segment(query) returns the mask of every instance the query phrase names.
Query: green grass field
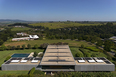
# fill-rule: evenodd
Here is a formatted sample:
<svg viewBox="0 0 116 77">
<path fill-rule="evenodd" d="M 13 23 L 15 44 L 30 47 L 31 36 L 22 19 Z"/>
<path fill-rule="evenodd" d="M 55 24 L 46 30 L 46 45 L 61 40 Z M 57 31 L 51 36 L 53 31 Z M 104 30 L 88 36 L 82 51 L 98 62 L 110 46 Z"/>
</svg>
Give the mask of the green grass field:
<svg viewBox="0 0 116 77">
<path fill-rule="evenodd" d="M 80 48 L 75 47 L 77 48 L 73 47 L 70 47 L 70 49 L 72 53 L 72 54 L 75 58 L 76 53 L 81 50 L 78 49 Z"/>
<path fill-rule="evenodd" d="M 96 57 L 106 57 L 107 59 L 107 55 L 106 55 L 102 52 L 95 52 L 88 49 L 83 49 L 86 51 L 91 55 L 94 54 L 96 54 L 95 58 Z"/>
<path fill-rule="evenodd" d="M 31 29 L 32 28 L 24 27 L 25 28 L 19 27 L 14 27 L 10 30 L 13 31 L 23 31 Z"/>
<path fill-rule="evenodd" d="M 35 46 L 33 45 L 38 44 L 39 46 L 44 43 L 50 43 L 48 44 L 54 43 L 63 42 L 68 43 L 69 47 L 70 46 L 80 47 L 82 44 L 86 47 L 87 46 L 94 46 L 96 45 L 91 45 L 91 44 L 85 41 L 81 41 L 69 40 L 56 40 L 58 39 L 54 40 L 45 39 L 43 40 L 37 40 L 23 41 L 9 42 L 5 42 L 4 45 L 7 46 L 9 45 L 14 46 L 21 45 L 26 44 L 24 45 L 31 44 L 31 46 Z"/>
<path fill-rule="evenodd" d="M 48 27 L 50 29 L 62 28 L 67 27 L 80 26 L 91 26 L 100 25 L 100 23 L 90 23 L 92 24 L 88 23 L 83 23 L 85 24 L 80 23 L 68 22 L 64 22 L 60 23 L 62 22 L 57 22 L 51 23 L 45 22 L 47 23 L 37 23 L 31 24 L 29 25 L 37 26 L 41 26 Z"/>
<path fill-rule="evenodd" d="M 6 75 L 24 75 L 28 74 L 29 71 L 0 71 L 0 76 Z M 5 77 L 6 77 L 7 76 L 5 76 Z"/>
<path fill-rule="evenodd" d="M 85 47 L 88 49 L 93 51 L 98 52 L 101 50 L 97 48 L 92 46 L 93 47 Z"/>
</svg>

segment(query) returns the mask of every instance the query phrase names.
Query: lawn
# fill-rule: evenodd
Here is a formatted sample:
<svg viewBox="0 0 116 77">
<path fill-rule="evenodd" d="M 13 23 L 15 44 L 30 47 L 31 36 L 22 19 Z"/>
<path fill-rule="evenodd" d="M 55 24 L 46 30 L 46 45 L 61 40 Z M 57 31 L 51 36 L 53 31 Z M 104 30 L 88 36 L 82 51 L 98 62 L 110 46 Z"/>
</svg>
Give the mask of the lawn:
<svg viewBox="0 0 116 77">
<path fill-rule="evenodd" d="M 35 46 L 33 45 L 38 44 L 39 46 L 44 43 L 50 43 L 48 44 L 54 43 L 63 42 L 68 43 L 69 47 L 70 46 L 80 47 L 82 44 L 86 47 L 87 46 L 94 46 L 96 45 L 91 45 L 91 44 L 85 41 L 81 41 L 69 40 L 60 40 L 54 39 L 56 40 L 43 39 L 45 40 L 37 40 L 23 41 L 9 42 L 8 41 L 4 43 L 5 46 L 9 46 L 7 45 L 14 46 L 21 45 L 26 44 L 24 45 L 31 44 L 31 46 Z"/>
<path fill-rule="evenodd" d="M 41 49 L 26 49 L 24 50 L 12 50 L 6 51 L 8 50 L 4 51 L 0 51 L 0 67 L 4 62 L 5 58 L 8 56 L 10 56 L 15 53 L 27 53 L 36 52 L 34 51 L 39 52 L 43 52 L 45 50 Z"/>
<path fill-rule="evenodd" d="M 88 49 L 93 51 L 98 52 L 101 50 L 97 48 L 92 46 L 88 46 L 90 47 L 85 47 Z"/>
<path fill-rule="evenodd" d="M 10 30 L 13 31 L 23 31 L 31 29 L 32 28 L 24 27 L 25 28 L 21 27 L 14 27 Z"/>
<path fill-rule="evenodd" d="M 11 74 L 16 75 L 24 75 L 28 74 L 29 71 L 0 71 L 0 76 L 5 75 L 13 75 Z"/>
<path fill-rule="evenodd" d="M 91 55 L 94 54 L 96 54 L 95 58 L 96 57 L 106 57 L 107 59 L 107 55 L 106 55 L 102 52 L 95 52 L 88 49 L 83 49 L 86 51 Z"/>
<path fill-rule="evenodd" d="M 70 49 L 72 53 L 73 57 L 75 57 L 76 53 L 79 51 L 80 52 L 79 48 L 75 47 L 70 47 Z"/>
<path fill-rule="evenodd" d="M 29 25 L 37 26 L 41 26 L 48 27 L 50 29 L 63 28 L 67 27 L 80 26 L 91 26 L 100 25 L 100 23 L 82 23 L 68 22 L 55 22 L 51 23 L 45 22 L 47 23 L 37 23 L 31 24 Z"/>
</svg>

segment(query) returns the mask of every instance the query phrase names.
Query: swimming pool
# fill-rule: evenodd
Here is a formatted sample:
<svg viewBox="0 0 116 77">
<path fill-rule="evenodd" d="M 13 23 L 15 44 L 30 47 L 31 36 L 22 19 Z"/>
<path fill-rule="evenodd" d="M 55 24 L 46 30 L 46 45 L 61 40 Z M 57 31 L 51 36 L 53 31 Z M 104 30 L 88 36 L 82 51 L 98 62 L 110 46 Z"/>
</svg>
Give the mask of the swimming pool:
<svg viewBox="0 0 116 77">
<path fill-rule="evenodd" d="M 31 54 L 14 54 L 10 57 L 27 57 Z"/>
</svg>

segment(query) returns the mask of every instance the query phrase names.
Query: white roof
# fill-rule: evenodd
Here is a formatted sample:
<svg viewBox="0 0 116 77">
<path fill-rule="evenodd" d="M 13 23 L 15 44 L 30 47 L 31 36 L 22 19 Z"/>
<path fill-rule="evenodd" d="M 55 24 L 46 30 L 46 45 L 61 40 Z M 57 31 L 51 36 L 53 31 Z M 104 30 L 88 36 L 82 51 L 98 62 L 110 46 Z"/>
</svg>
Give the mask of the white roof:
<svg viewBox="0 0 116 77">
<path fill-rule="evenodd" d="M 86 61 L 84 60 L 78 60 L 79 63 L 84 63 Z"/>
<path fill-rule="evenodd" d="M 26 60 L 21 60 L 21 62 L 25 63 L 26 62 L 28 61 Z"/>
<path fill-rule="evenodd" d="M 21 60 L 13 60 L 10 62 L 16 63 L 20 61 Z"/>
<path fill-rule="evenodd" d="M 25 38 L 29 39 L 29 37 L 24 37 L 20 38 L 14 38 L 11 40 L 18 39 L 27 39 Z"/>
<path fill-rule="evenodd" d="M 94 60 L 88 60 L 88 62 L 92 63 L 96 61 Z"/>
<path fill-rule="evenodd" d="M 29 35 L 30 38 L 35 39 L 40 38 L 36 35 Z"/>
<path fill-rule="evenodd" d="M 100 62 L 105 62 L 102 60 L 96 60 L 96 61 L 102 63 Z"/>
<path fill-rule="evenodd" d="M 37 63 L 39 61 L 37 60 L 32 60 L 31 62 L 33 63 Z"/>
</svg>

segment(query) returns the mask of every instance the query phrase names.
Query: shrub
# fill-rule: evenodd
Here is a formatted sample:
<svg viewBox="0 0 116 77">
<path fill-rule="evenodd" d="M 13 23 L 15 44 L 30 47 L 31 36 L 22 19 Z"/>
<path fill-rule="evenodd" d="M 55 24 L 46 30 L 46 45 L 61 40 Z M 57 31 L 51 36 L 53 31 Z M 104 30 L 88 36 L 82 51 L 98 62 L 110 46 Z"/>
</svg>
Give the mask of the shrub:
<svg viewBox="0 0 116 77">
<path fill-rule="evenodd" d="M 20 49 L 20 45 L 18 45 L 17 47 L 18 51 Z"/>
<path fill-rule="evenodd" d="M 40 74 L 44 75 L 44 72 L 43 72 L 39 70 L 35 70 L 33 74 L 37 74 L 42 75 Z"/>
<path fill-rule="evenodd" d="M 11 58 L 11 56 L 7 56 L 5 60 L 3 61 L 5 62 Z"/>
<path fill-rule="evenodd" d="M 2 51 L 6 50 L 6 46 L 4 45 L 3 44 L 0 48 L 0 51 Z"/>
<path fill-rule="evenodd" d="M 13 45 L 11 49 L 14 50 L 17 48 L 14 46 Z"/>
<path fill-rule="evenodd" d="M 81 48 L 84 48 L 84 45 L 82 43 Z"/>
<path fill-rule="evenodd" d="M 7 50 L 10 50 L 11 48 L 11 46 L 9 44 L 7 47 Z"/>
<path fill-rule="evenodd" d="M 39 46 L 42 48 L 47 48 L 48 44 L 49 43 L 44 43 Z"/>
<path fill-rule="evenodd" d="M 90 49 L 89 50 L 97 52 L 101 50 L 95 47 L 90 46 L 92 47 L 90 47 L 86 47 L 86 49 Z"/>
<path fill-rule="evenodd" d="M 84 48 L 79 48 L 79 49 L 84 55 L 84 57 L 90 57 L 90 54 L 83 49 Z"/>
<path fill-rule="evenodd" d="M 97 54 L 93 53 L 92 52 L 91 57 L 96 57 L 96 55 Z"/>
<path fill-rule="evenodd" d="M 38 55 L 37 52 L 34 52 L 34 55 L 32 56 L 36 57 Z"/>
<path fill-rule="evenodd" d="M 38 45 L 36 43 L 34 46 L 34 49 L 37 49 L 38 47 Z"/>
<path fill-rule="evenodd" d="M 22 49 L 25 49 L 25 45 L 22 45 Z"/>
<path fill-rule="evenodd" d="M 78 57 L 84 57 L 82 52 L 78 51 L 77 52 L 75 56 Z"/>
<path fill-rule="evenodd" d="M 34 73 L 35 69 L 35 67 L 33 67 L 29 72 L 28 74 L 31 75 Z"/>
<path fill-rule="evenodd" d="M 28 49 L 31 49 L 31 45 L 29 43 L 27 46 Z"/>
</svg>

